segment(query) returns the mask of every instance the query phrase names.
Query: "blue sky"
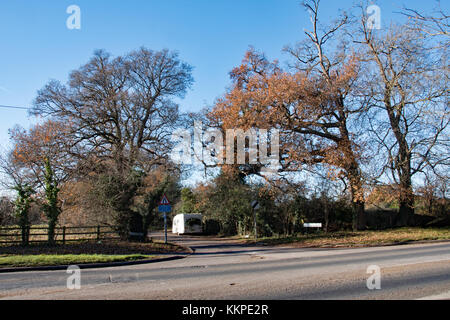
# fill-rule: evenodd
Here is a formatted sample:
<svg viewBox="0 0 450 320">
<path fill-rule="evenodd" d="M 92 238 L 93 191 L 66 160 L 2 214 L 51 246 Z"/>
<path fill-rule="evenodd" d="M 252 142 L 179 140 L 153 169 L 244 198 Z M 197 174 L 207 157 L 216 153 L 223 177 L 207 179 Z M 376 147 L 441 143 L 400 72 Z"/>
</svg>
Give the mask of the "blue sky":
<svg viewBox="0 0 450 320">
<path fill-rule="evenodd" d="M 49 79 L 65 80 L 69 72 L 85 63 L 96 49 L 105 49 L 114 55 L 120 55 L 142 46 L 157 50 L 165 48 L 179 51 L 181 58 L 194 66 L 195 85 L 181 104 L 182 110 L 196 111 L 207 104 L 211 104 L 217 96 L 221 94 L 229 83 L 228 72 L 240 62 L 248 46 L 252 45 L 267 52 L 269 56 L 279 56 L 283 45 L 295 41 L 300 35 L 304 15 L 297 0 L 283 0 L 283 5 L 273 0 L 156 0 L 106 1 L 102 0 L 88 1 L 77 0 L 65 1 L 8 1 L 0 0 L 0 38 L 2 43 L 0 53 L 0 105 L 29 106 L 38 91 Z M 26 111 L 0 110 L 0 139 L 7 138 L 7 131 L 15 122 L 26 126 L 28 122 Z M 66 7 L 76 3 L 81 9 L 81 30 L 70 30 L 66 28 Z"/>
<path fill-rule="evenodd" d="M 309 26 L 309 17 L 300 5 L 300 0 L 98 0 L 41 0 L 37 1 L 23 0 L 0 0 L 0 105 L 30 106 L 38 90 L 51 79 L 65 80 L 70 71 L 87 62 L 95 49 L 104 49 L 115 55 L 120 55 L 142 46 L 157 50 L 165 48 L 178 51 L 182 59 L 194 66 L 195 84 L 184 100 L 180 101 L 182 111 L 197 111 L 206 105 L 211 105 L 217 97 L 221 95 L 229 84 L 228 72 L 240 62 L 249 44 L 265 52 L 269 58 L 284 61 L 288 58 L 280 52 L 283 46 L 303 39 L 303 29 Z M 34 120 L 29 118 L 25 110 L 0 109 L 0 145 L 5 146 L 8 142 L 8 130 L 16 124 L 28 127 Z M 404 4 L 422 10 L 430 10 L 437 2 L 413 0 L 404 1 L 394 0 L 382 0 L 377 2 L 381 9 L 383 22 L 392 18 L 392 11 L 398 11 Z M 338 9 L 352 7 L 353 0 L 322 0 L 322 16 L 325 20 L 336 16 Z M 69 16 L 66 12 L 67 7 L 74 4 L 81 8 L 81 30 L 68 30 L 65 22 Z"/>
</svg>

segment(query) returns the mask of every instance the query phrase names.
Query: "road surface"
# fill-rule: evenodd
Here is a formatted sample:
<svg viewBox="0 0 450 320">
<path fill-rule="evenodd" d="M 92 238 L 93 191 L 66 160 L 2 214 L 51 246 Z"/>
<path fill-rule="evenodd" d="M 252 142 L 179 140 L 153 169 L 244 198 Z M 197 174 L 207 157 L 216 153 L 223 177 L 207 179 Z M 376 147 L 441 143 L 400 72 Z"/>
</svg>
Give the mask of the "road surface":
<svg viewBox="0 0 450 320">
<path fill-rule="evenodd" d="M 66 286 L 68 274 L 64 271 L 23 272 L 0 274 L 0 299 L 6 299 L 215 299 L 250 300 L 281 299 L 450 299 L 450 243 L 416 244 L 397 246 L 343 249 L 323 249 L 275 247 L 269 247 L 257 245 L 244 245 L 234 241 L 204 237 L 170 235 L 168 240 L 195 248 L 195 254 L 184 259 L 150 264 L 98 269 L 81 269 L 81 290 L 69 290 Z M 380 266 L 381 289 L 368 290 L 366 282 L 371 275 L 367 273 L 367 268 L 372 265 Z"/>
</svg>

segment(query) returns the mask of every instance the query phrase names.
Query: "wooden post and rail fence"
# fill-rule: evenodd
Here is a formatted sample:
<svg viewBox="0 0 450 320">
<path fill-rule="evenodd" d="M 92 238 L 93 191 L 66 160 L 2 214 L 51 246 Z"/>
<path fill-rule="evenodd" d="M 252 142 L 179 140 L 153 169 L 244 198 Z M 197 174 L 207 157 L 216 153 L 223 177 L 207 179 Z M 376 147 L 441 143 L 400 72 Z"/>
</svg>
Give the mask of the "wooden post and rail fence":
<svg viewBox="0 0 450 320">
<path fill-rule="evenodd" d="M 96 225 L 98 226 L 81 226 L 77 227 L 67 226 L 55 227 L 55 242 L 65 244 L 66 242 L 83 241 L 91 240 L 92 241 L 111 240 L 120 239 L 116 231 L 114 231 L 112 227 L 108 226 Z M 22 243 L 22 227 L 4 227 L 0 226 L 0 245 L 15 245 Z M 26 238 L 28 239 L 28 243 L 43 243 L 48 242 L 48 227 L 42 226 L 33 226 L 27 227 Z"/>
</svg>

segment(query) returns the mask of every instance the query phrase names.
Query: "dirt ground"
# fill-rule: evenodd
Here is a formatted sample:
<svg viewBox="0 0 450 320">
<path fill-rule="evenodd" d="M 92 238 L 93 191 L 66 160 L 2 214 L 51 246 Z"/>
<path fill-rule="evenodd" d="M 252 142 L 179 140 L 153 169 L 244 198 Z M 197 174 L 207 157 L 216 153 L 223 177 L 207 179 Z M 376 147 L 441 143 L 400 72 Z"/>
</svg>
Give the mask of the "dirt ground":
<svg viewBox="0 0 450 320">
<path fill-rule="evenodd" d="M 119 241 L 110 241 L 106 242 L 93 242 L 71 243 L 63 245 L 49 246 L 45 244 L 32 244 L 26 247 L 17 245 L 0 247 L 0 255 L 5 255 L 14 254 L 18 255 L 51 254 L 107 254 L 111 255 L 120 254 L 150 254 L 173 253 L 189 253 L 188 249 L 174 244 L 165 244 L 156 242 L 140 243 L 131 243 Z"/>
</svg>

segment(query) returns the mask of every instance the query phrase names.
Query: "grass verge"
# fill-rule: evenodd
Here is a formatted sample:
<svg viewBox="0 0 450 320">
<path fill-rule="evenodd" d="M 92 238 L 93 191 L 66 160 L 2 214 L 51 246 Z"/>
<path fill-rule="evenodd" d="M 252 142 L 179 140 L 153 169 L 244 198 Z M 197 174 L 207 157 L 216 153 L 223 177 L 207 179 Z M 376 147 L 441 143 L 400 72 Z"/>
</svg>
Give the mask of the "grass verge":
<svg viewBox="0 0 450 320">
<path fill-rule="evenodd" d="M 370 246 L 397 244 L 419 241 L 438 240 L 450 240 L 450 227 L 445 228 L 403 228 L 383 230 L 373 231 L 359 231 L 355 232 L 347 231 L 334 232 L 326 233 L 322 232 L 306 234 L 299 234 L 295 236 L 287 237 L 280 237 L 260 238 L 258 242 L 268 245 L 288 245 L 294 247 L 347 247 Z M 248 242 L 252 242 L 249 238 Z"/>
<path fill-rule="evenodd" d="M 89 264 L 92 263 L 102 263 L 119 262 L 143 260 L 158 258 L 155 256 L 135 254 L 129 255 L 115 255 L 93 254 L 79 254 L 49 255 L 41 254 L 39 255 L 0 255 L 0 268 L 11 267 L 30 267 L 64 265 Z"/>
</svg>

